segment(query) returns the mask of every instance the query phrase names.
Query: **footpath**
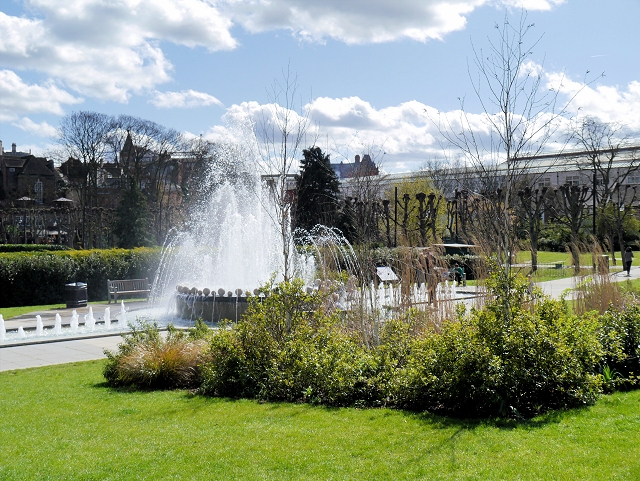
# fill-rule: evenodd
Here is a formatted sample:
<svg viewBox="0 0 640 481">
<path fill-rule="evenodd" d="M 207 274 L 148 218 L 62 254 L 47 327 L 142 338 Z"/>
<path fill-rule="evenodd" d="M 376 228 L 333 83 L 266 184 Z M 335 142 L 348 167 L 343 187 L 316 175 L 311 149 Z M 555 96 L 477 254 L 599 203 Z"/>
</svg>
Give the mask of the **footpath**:
<svg viewBox="0 0 640 481">
<path fill-rule="evenodd" d="M 20 345 L 0 344 L 0 371 L 4 371 L 99 359 L 105 358 L 103 349 L 115 350 L 122 341 L 122 336 L 118 333 L 105 333 L 100 335 L 79 337 L 72 339 L 56 341 L 34 341 Z M 34 328 L 36 324 L 36 315 L 40 315 L 45 328 L 49 328 L 54 325 L 56 313 L 62 317 L 63 326 L 69 323 L 73 309 L 58 309 L 47 311 L 39 311 L 5 320 L 5 326 L 7 330 L 16 329 L 20 326 L 24 328 Z M 537 283 L 537 287 L 541 288 L 545 295 L 558 299 L 568 290 L 574 289 L 583 279 L 578 277 L 570 277 L 556 280 Z M 112 320 L 120 311 L 120 304 L 105 304 L 92 305 L 95 320 L 102 320 L 105 308 L 110 307 Z M 610 281 L 617 282 L 640 278 L 640 267 L 632 267 L 631 276 L 627 277 L 625 272 L 610 274 Z M 149 306 L 146 302 L 129 302 L 125 304 L 127 312 L 131 319 L 135 318 L 135 311 Z M 88 311 L 88 307 L 76 309 L 81 320 Z"/>
<path fill-rule="evenodd" d="M 14 343 L 0 344 L 0 371 L 4 371 L 99 359 L 105 358 L 104 349 L 115 350 L 123 340 L 119 332 L 81 336 L 59 340 L 46 339 L 39 341 L 32 341 L 18 344 Z M 62 326 L 68 326 L 74 309 L 61 308 L 51 310 L 37 311 L 5 320 L 5 327 L 7 331 L 14 330 L 21 326 L 25 329 L 32 329 L 36 327 L 36 315 L 40 315 L 45 329 L 49 329 L 54 326 L 56 313 L 62 318 Z M 80 320 L 89 312 L 89 307 L 93 309 L 94 319 L 99 322 L 103 321 L 106 306 L 110 308 L 112 321 L 120 312 L 121 304 L 94 304 L 81 308 L 75 308 Z M 147 307 L 147 302 L 143 301 L 125 302 L 127 315 L 133 320 L 135 316 L 135 311 Z"/>
</svg>

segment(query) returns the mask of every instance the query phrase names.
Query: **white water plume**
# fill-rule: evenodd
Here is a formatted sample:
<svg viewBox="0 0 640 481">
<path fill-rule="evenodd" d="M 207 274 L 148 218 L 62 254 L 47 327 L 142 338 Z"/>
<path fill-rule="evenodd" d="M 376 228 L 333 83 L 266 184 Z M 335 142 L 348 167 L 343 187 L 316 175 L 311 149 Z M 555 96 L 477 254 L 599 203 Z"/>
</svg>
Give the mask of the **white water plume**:
<svg viewBox="0 0 640 481">
<path fill-rule="evenodd" d="M 268 188 L 259 175 L 258 159 L 252 146 L 256 143 L 254 137 L 246 139 L 251 134 L 245 133 L 245 141 L 218 144 L 209 165 L 200 190 L 203 194 L 202 198 L 192 210 L 187 228 L 172 233 L 165 244 L 159 270 L 154 282 L 152 295 L 155 300 L 169 300 L 178 285 L 216 291 L 221 288 L 232 293 L 238 289 L 251 291 L 267 282 L 275 273 L 277 281 L 282 279 L 283 253 L 283 238 Z M 292 272 L 295 276 L 307 277 L 303 271 L 309 269 L 308 263 L 297 255 L 290 236 L 284 236 L 290 244 Z"/>
</svg>

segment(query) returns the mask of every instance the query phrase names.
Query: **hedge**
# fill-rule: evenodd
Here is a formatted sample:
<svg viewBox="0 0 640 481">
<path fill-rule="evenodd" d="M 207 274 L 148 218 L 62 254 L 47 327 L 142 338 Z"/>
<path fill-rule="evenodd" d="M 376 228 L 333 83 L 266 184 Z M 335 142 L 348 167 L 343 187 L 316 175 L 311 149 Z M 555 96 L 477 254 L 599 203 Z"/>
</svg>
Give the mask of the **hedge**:
<svg viewBox="0 0 640 481">
<path fill-rule="evenodd" d="M 89 301 L 107 300 L 106 279 L 149 278 L 152 282 L 158 266 L 160 257 L 160 248 L 138 248 L 130 250 L 122 249 L 45 252 L 0 253 L 0 307 L 7 307 L 64 303 L 64 285 L 73 282 L 86 282 Z"/>
<path fill-rule="evenodd" d="M 0 253 L 17 252 L 32 252 L 55 251 L 66 251 L 73 250 L 69 247 L 64 245 L 52 244 L 0 244 Z"/>
</svg>

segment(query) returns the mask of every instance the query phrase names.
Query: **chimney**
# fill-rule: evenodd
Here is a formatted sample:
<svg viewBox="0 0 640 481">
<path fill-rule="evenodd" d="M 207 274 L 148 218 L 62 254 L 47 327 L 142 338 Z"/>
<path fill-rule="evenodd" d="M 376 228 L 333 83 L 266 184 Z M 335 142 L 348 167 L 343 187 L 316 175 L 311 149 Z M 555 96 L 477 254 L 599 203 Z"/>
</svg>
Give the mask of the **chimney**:
<svg viewBox="0 0 640 481">
<path fill-rule="evenodd" d="M 360 163 L 360 157 L 361 156 L 357 155 L 355 157 L 355 163 L 358 164 Z"/>
<path fill-rule="evenodd" d="M 4 153 L 4 151 L 2 146 L 2 142 L 0 139 L 0 155 L 3 155 Z"/>
<path fill-rule="evenodd" d="M 15 154 L 16 152 L 16 143 L 12 143 L 12 153 Z"/>
</svg>

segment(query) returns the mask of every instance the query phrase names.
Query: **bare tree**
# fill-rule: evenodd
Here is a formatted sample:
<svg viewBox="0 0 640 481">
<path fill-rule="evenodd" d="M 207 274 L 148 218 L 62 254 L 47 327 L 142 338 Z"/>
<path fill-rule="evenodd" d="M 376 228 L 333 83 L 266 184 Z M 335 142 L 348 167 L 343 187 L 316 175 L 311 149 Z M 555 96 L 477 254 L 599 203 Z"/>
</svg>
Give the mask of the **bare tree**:
<svg viewBox="0 0 640 481">
<path fill-rule="evenodd" d="M 309 111 L 300 106 L 297 100 L 298 78 L 287 68 L 280 80 L 276 79 L 269 92 L 270 108 L 262 113 L 254 128 L 257 139 L 260 169 L 268 179 L 267 184 L 269 191 L 271 205 L 265 206 L 278 230 L 282 249 L 282 273 L 285 281 L 289 281 L 294 275 L 292 262 L 293 234 L 291 229 L 293 202 L 292 183 L 294 174 L 302 149 L 305 145 L 306 135 L 310 124 Z M 314 140 L 307 144 L 314 145 Z"/>
<path fill-rule="evenodd" d="M 624 251 L 623 228 L 623 220 L 629 211 L 619 207 L 635 199 L 635 189 L 630 189 L 625 185 L 628 178 L 636 173 L 640 168 L 640 160 L 637 155 L 640 148 L 630 146 L 630 139 L 620 124 L 606 123 L 592 117 L 578 118 L 574 123 L 570 136 L 574 144 L 582 150 L 576 157 L 577 169 L 585 170 L 584 158 L 588 159 L 585 166 L 592 172 L 592 226 L 593 236 L 597 235 L 596 225 L 598 216 L 603 216 L 607 230 L 615 230 L 621 251 Z M 616 259 L 614 249 L 613 233 L 607 235 L 608 245 L 615 266 Z M 614 223 L 606 222 L 610 216 L 606 216 L 606 210 L 614 212 Z M 614 192 L 618 197 L 618 205 L 612 210 L 610 204 L 615 201 Z"/>
<path fill-rule="evenodd" d="M 552 211 L 555 215 L 555 220 L 569 228 L 570 234 L 570 243 L 569 247 L 571 252 L 574 272 L 577 276 L 580 270 L 580 251 L 579 247 L 580 241 L 580 233 L 588 214 L 587 209 L 587 205 L 590 197 L 589 188 L 584 185 L 580 187 L 576 185 L 564 184 L 554 191 L 554 201 L 552 204 Z"/>
<path fill-rule="evenodd" d="M 477 77 L 470 73 L 474 91 L 484 111 L 484 127 L 489 133 L 483 133 L 466 112 L 462 101 L 460 116 L 455 123 L 441 115 L 439 126 L 446 139 L 463 153 L 466 161 L 485 179 L 493 178 L 498 185 L 496 189 L 485 189 L 485 198 L 489 198 L 488 192 L 500 190 L 500 194 L 495 196 L 500 205 L 491 211 L 496 217 L 494 236 L 499 240 L 497 247 L 498 258 L 509 276 L 512 254 L 516 246 L 515 224 L 513 215 L 515 187 L 518 180 L 528 175 L 534 156 L 540 153 L 559 126 L 559 121 L 565 112 L 566 106 L 558 110 L 556 104 L 558 92 L 543 87 L 543 67 L 534 65 L 530 59 L 540 39 L 529 40 L 533 25 L 527 23 L 527 15 L 523 12 L 518 23 L 512 24 L 506 15 L 502 23 L 495 26 L 498 38 L 494 41 L 490 39 L 488 51 L 474 49 L 474 63 Z"/>
<path fill-rule="evenodd" d="M 382 238 L 380 231 L 380 220 L 384 215 L 385 209 L 381 201 L 385 196 L 385 185 L 387 176 L 379 172 L 383 167 L 385 154 L 382 145 L 358 143 L 354 148 L 351 142 L 345 146 L 336 146 L 332 148 L 338 158 L 346 160 L 353 158 L 352 154 L 354 150 L 364 158 L 368 158 L 378 169 L 378 175 L 371 175 L 372 173 L 365 165 L 353 170 L 350 177 L 341 179 L 341 188 L 345 201 L 345 210 L 350 219 L 353 230 L 352 242 L 361 245 L 379 242 Z"/>
<path fill-rule="evenodd" d="M 542 223 L 542 217 L 549 201 L 548 196 L 548 188 L 544 186 L 538 189 L 527 186 L 523 189 L 518 191 L 518 196 L 520 200 L 522 217 L 520 217 L 527 229 L 530 246 L 532 271 L 537 271 L 538 263 L 538 244 Z"/>
<path fill-rule="evenodd" d="M 79 186 L 81 204 L 83 215 L 82 223 L 83 227 L 82 243 L 85 248 L 91 248 L 92 236 L 89 222 L 87 222 L 87 210 L 97 205 L 98 168 L 109 150 L 108 137 L 114 126 L 114 118 L 108 115 L 87 111 L 78 111 L 63 117 L 58 130 L 57 141 L 67 156 L 80 160 L 86 172 Z"/>
</svg>

